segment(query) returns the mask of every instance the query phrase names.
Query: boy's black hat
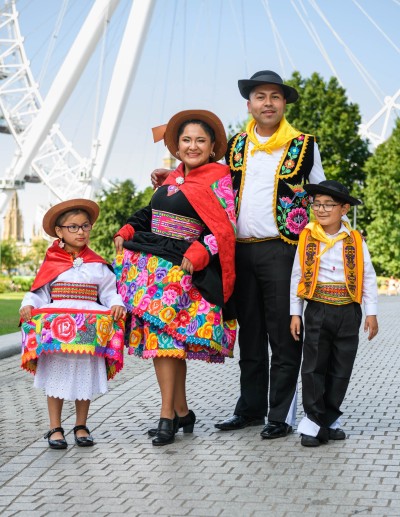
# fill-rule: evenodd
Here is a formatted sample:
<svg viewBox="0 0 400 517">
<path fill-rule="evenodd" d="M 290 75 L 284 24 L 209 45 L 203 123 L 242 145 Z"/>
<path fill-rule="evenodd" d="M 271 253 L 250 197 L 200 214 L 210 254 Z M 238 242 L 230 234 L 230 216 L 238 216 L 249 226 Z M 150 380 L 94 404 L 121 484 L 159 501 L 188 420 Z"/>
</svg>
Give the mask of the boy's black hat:
<svg viewBox="0 0 400 517">
<path fill-rule="evenodd" d="M 313 196 L 317 194 L 324 194 L 329 195 L 335 198 L 351 205 L 358 205 L 362 204 L 362 201 L 354 197 L 350 196 L 348 189 L 342 184 L 336 181 L 332 180 L 326 180 L 316 184 L 308 184 L 304 185 L 304 190 L 309 194 Z"/>
</svg>

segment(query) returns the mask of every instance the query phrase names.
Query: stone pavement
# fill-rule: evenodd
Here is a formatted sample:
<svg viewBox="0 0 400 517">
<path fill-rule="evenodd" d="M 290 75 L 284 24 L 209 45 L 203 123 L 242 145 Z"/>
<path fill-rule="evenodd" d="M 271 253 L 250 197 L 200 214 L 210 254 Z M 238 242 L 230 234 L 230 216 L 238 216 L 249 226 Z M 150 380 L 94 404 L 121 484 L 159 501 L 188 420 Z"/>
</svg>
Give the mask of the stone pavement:
<svg viewBox="0 0 400 517">
<path fill-rule="evenodd" d="M 188 398 L 199 419 L 193 435 L 178 434 L 175 444 L 159 448 L 153 447 L 145 431 L 158 420 L 159 395 L 151 363 L 126 356 L 126 367 L 110 384 L 110 392 L 92 402 L 89 423 L 97 444 L 94 448 L 84 449 L 73 446 L 73 403 L 65 403 L 63 424 L 68 433 L 69 448 L 63 451 L 50 450 L 42 436 L 47 431 L 47 413 L 44 394 L 32 388 L 32 377 L 19 369 L 18 355 L 0 360 L 0 515 L 5 516 L 104 516 L 122 514 L 133 516 L 275 516 L 400 516 L 400 363 L 399 344 L 400 297 L 380 296 L 380 334 L 369 344 L 363 333 L 355 369 L 343 408 L 348 439 L 344 442 L 335 442 L 313 449 L 301 447 L 297 435 L 271 441 L 261 440 L 258 427 L 232 432 L 220 432 L 213 427 L 215 422 L 231 414 L 238 394 L 238 360 L 229 361 L 223 366 L 189 362 L 188 375 Z"/>
</svg>

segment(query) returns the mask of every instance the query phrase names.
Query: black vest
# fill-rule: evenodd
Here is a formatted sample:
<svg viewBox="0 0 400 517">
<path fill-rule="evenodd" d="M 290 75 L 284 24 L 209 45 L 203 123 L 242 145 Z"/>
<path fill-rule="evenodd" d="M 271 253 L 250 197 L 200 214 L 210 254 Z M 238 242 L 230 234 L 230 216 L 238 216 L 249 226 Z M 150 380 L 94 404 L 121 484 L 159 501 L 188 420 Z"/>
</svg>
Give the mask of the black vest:
<svg viewBox="0 0 400 517">
<path fill-rule="evenodd" d="M 308 196 L 303 188 L 304 183 L 308 183 L 308 178 L 314 163 L 314 143 L 315 139 L 314 135 L 301 134 L 286 145 L 276 172 L 274 197 L 272 203 L 275 208 L 275 219 L 280 238 L 289 243 L 296 245 L 301 231 L 308 222 L 310 209 Z M 246 160 L 249 142 L 248 136 L 245 132 L 236 135 L 229 140 L 226 156 L 226 162 L 230 167 L 236 199 L 236 215 L 239 216 L 240 207 L 246 174 Z M 266 200 L 268 204 L 271 200 Z"/>
</svg>

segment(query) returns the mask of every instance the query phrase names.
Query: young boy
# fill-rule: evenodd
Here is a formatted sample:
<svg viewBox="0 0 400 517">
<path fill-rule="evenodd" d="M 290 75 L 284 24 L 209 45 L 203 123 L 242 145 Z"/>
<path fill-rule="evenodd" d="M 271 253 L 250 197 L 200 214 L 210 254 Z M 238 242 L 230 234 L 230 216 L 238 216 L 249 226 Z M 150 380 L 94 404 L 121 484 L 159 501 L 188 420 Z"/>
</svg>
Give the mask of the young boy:
<svg viewBox="0 0 400 517">
<path fill-rule="evenodd" d="M 363 331 L 369 332 L 368 339 L 372 339 L 378 332 L 377 313 L 377 287 L 376 276 L 366 244 L 359 232 L 352 230 L 345 216 L 352 205 L 358 205 L 362 202 L 349 195 L 348 189 L 338 182 L 327 180 L 317 184 L 308 184 L 303 187 L 313 198 L 311 206 L 316 220 L 308 224 L 301 233 L 294 263 L 291 280 L 291 322 L 290 331 L 297 342 L 302 331 L 301 319 L 304 298 L 308 302 L 304 315 L 304 325 L 305 329 L 302 370 L 302 390 L 305 415 L 298 427 L 302 446 L 315 447 L 330 440 L 343 440 L 347 437 L 340 427 L 341 405 L 347 390 L 359 342 L 359 330 L 362 318 L 361 303 L 363 299 L 366 317 Z"/>
</svg>

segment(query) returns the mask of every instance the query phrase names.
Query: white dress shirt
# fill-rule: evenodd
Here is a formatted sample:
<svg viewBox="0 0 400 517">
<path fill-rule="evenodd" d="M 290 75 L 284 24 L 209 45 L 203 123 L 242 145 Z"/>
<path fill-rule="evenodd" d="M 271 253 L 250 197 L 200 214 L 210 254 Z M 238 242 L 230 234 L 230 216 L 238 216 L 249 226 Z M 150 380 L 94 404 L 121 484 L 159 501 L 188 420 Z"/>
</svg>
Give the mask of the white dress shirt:
<svg viewBox="0 0 400 517">
<path fill-rule="evenodd" d="M 237 238 L 257 237 L 256 238 L 278 237 L 279 233 L 275 219 L 275 208 L 273 204 L 276 172 L 281 160 L 285 147 L 275 150 L 270 154 L 263 151 L 256 151 L 252 157 L 251 152 L 254 144 L 249 141 L 246 160 L 246 168 L 239 215 L 237 223 Z M 323 170 L 318 145 L 314 142 L 314 163 L 309 176 L 310 183 L 319 183 L 326 179 Z M 271 137 L 263 137 L 257 134 L 257 139 L 262 143 L 266 142 Z"/>
<path fill-rule="evenodd" d="M 343 239 L 335 243 L 333 247 L 327 250 L 320 258 L 320 263 L 317 282 L 341 283 L 345 283 L 345 277 L 343 259 Z M 362 298 L 364 306 L 365 315 L 377 315 L 377 308 L 378 294 L 376 274 L 374 269 L 366 243 L 362 241 L 363 250 L 364 266 L 363 281 Z M 298 247 L 297 249 L 292 270 L 290 296 L 290 314 L 301 316 L 303 312 L 303 307 L 304 301 L 297 296 L 298 285 L 301 277 L 301 268 Z M 342 224 L 339 232 L 334 235 L 329 236 L 333 238 L 343 231 L 350 235 L 349 230 Z M 325 244 L 320 242 L 320 252 L 325 248 Z"/>
</svg>

